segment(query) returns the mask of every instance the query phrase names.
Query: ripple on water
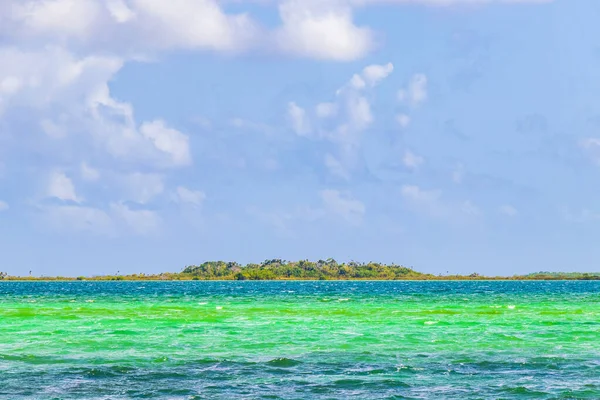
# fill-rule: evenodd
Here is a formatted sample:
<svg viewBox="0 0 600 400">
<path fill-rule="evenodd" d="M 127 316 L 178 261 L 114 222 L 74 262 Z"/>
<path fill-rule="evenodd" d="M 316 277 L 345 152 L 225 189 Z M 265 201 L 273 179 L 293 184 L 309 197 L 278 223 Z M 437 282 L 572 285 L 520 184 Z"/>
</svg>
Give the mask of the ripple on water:
<svg viewBox="0 0 600 400">
<path fill-rule="evenodd" d="M 463 399 L 478 398 L 600 398 L 597 378 L 600 374 L 599 282 L 243 282 L 149 282 L 142 285 L 125 282 L 83 282 L 75 283 L 0 283 L 0 359 L 0 398 L 33 399 L 43 396 L 63 399 L 186 398 L 249 398 L 314 399 L 353 398 L 370 399 L 391 398 Z"/>
</svg>

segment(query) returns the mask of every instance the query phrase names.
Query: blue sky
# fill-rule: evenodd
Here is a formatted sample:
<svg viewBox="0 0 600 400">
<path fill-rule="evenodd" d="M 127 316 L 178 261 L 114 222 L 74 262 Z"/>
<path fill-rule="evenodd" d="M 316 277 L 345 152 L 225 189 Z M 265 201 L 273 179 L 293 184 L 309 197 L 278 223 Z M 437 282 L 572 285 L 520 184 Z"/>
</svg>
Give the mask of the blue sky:
<svg viewBox="0 0 600 400">
<path fill-rule="evenodd" d="M 505 275 L 538 271 L 599 271 L 600 248 L 594 241 L 600 234 L 600 104 L 597 99 L 600 88 L 600 5 L 597 1 L 407 0 L 237 0 L 8 0 L 0 4 L 0 270 L 15 274 L 52 275 L 177 271 L 187 265 L 215 259 L 255 262 L 270 258 L 344 260 L 394 262 L 432 273 L 479 273 Z"/>
</svg>

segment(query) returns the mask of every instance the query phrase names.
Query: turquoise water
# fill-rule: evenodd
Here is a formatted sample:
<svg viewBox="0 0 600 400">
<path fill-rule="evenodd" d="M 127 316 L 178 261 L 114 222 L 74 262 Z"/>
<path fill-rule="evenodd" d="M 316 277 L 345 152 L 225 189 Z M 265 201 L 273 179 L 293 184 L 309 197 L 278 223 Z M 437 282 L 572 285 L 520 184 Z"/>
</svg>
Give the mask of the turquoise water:
<svg viewBox="0 0 600 400">
<path fill-rule="evenodd" d="M 526 398 L 547 399 L 600 398 L 600 282 L 191 282 L 0 282 L 0 399 L 119 399 L 142 398 L 169 399 L 454 399 Z"/>
</svg>

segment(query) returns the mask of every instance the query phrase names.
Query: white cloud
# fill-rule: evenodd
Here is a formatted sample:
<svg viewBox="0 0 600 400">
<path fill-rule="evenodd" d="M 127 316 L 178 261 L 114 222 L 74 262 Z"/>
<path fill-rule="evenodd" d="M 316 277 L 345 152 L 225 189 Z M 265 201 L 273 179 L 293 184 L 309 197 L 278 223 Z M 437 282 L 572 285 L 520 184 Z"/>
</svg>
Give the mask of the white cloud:
<svg viewBox="0 0 600 400">
<path fill-rule="evenodd" d="M 600 138 L 585 138 L 580 140 L 578 144 L 583 150 L 590 158 L 594 162 L 600 164 Z"/>
<path fill-rule="evenodd" d="M 48 119 L 43 119 L 40 123 L 40 127 L 45 134 L 52 138 L 57 139 L 65 138 L 67 135 L 67 130 L 62 126 Z"/>
<path fill-rule="evenodd" d="M 0 82 L 0 94 L 12 95 L 16 93 L 22 88 L 23 82 L 18 78 L 14 76 L 9 76 L 4 78 Z"/>
<path fill-rule="evenodd" d="M 51 173 L 48 180 L 46 193 L 47 197 L 51 197 L 59 199 L 65 201 L 69 201 L 80 202 L 82 199 L 79 198 L 76 193 L 75 188 L 70 178 L 68 178 L 65 174 L 61 172 L 56 171 Z"/>
<path fill-rule="evenodd" d="M 0 25 L 5 25 L 6 34 L 20 40 L 51 39 L 62 43 L 83 44 L 105 51 L 139 52 L 169 49 L 210 49 L 222 51 L 234 51 L 247 48 L 257 41 L 259 31 L 255 23 L 245 14 L 226 14 L 216 0 L 130 0 L 126 2 L 122 0 L 4 0 L 4 4 L 0 8 Z"/>
<path fill-rule="evenodd" d="M 287 113 L 293 129 L 296 134 L 300 136 L 304 136 L 308 134 L 311 130 L 310 123 L 307 117 L 306 112 L 303 108 L 299 107 L 295 102 L 289 102 Z"/>
<path fill-rule="evenodd" d="M 367 127 L 373 122 L 373 118 L 369 101 L 363 96 L 359 96 L 357 97 L 352 97 L 348 99 L 347 106 L 348 115 L 350 119 L 350 122 L 353 128 L 357 130 L 363 130 Z"/>
<path fill-rule="evenodd" d="M 229 121 L 230 125 L 236 128 L 248 130 L 268 135 L 272 135 L 275 131 L 272 127 L 266 124 L 258 122 L 251 121 L 237 117 Z"/>
<path fill-rule="evenodd" d="M 46 0 L 42 1 L 30 0 L 8 1 L 11 12 L 3 17 L 14 24 L 15 34 L 45 36 L 55 36 L 60 38 L 73 37 L 80 37 L 84 38 L 91 34 L 94 28 L 101 10 L 99 2 L 95 0 Z M 65 21 L 71 21 L 66 25 Z"/>
<path fill-rule="evenodd" d="M 373 123 L 374 119 L 369 99 L 364 92 L 368 89 L 379 83 L 393 71 L 393 65 L 389 63 L 384 65 L 370 65 L 364 68 L 360 74 L 355 74 L 349 81 L 336 91 L 336 102 L 320 103 L 316 106 L 316 115 L 321 119 L 336 117 L 334 128 L 319 127 L 319 118 L 314 121 L 311 131 L 317 132 L 312 138 L 326 140 L 336 145 L 338 154 L 327 154 L 324 159 L 325 165 L 332 174 L 349 179 L 351 171 L 359 159 L 358 154 L 362 134 Z M 296 105 L 292 103 L 290 107 L 297 120 L 297 129 L 308 126 L 308 122 L 304 122 L 305 115 L 304 110 L 298 110 Z M 331 120 L 327 122 L 326 126 L 331 124 Z M 305 127 L 302 131 L 308 131 Z"/>
<path fill-rule="evenodd" d="M 316 107 L 315 111 L 317 116 L 320 118 L 328 118 L 333 117 L 337 114 L 338 110 L 338 105 L 334 103 L 326 102 L 322 103 L 319 103 Z"/>
<path fill-rule="evenodd" d="M 180 203 L 193 205 L 197 207 L 201 206 L 204 201 L 206 197 L 205 193 L 201 191 L 194 191 L 180 185 L 176 190 L 176 200 Z"/>
<path fill-rule="evenodd" d="M 331 154 L 327 153 L 324 161 L 325 165 L 328 169 L 332 175 L 340 177 L 348 181 L 350 178 L 349 172 L 345 168 L 341 162 L 335 157 Z"/>
<path fill-rule="evenodd" d="M 11 76 L 21 82 L 18 90 L 0 93 L 0 101 L 4 112 L 10 112 L 12 108 L 25 109 L 30 113 L 32 119 L 37 119 L 41 130 L 53 138 L 63 138 L 71 133 L 82 135 L 84 140 L 105 151 L 111 156 L 130 162 L 135 162 L 165 167 L 190 165 L 191 161 L 187 136 L 169 127 L 162 121 L 144 122 L 138 131 L 131 104 L 113 100 L 107 83 L 123 65 L 123 60 L 114 57 L 98 56 L 77 57 L 61 48 L 50 46 L 38 51 L 29 51 L 12 48 L 0 48 L 0 76 Z"/>
<path fill-rule="evenodd" d="M 8 203 L 5 202 L 0 200 L 0 212 L 6 211 L 10 208 L 8 204 Z"/>
<path fill-rule="evenodd" d="M 313 137 L 328 140 L 339 145 L 341 150 L 347 153 L 343 158 L 347 160 L 353 159 L 352 153 L 357 149 L 361 133 L 369 127 L 374 120 L 370 102 L 363 92 L 366 88 L 370 88 L 385 79 L 393 70 L 393 65 L 389 63 L 384 65 L 372 65 L 365 67 L 360 74 L 354 74 L 351 80 L 336 91 L 336 102 L 318 103 L 315 109 L 317 117 L 324 119 L 339 115 L 339 121 L 334 129 L 319 129 L 318 120 L 311 124 L 307 116 L 306 111 L 292 102 L 288 106 L 288 117 L 292 122 L 293 127 L 298 134 L 306 135 L 314 130 L 317 134 Z M 317 125 L 316 129 L 312 125 Z"/>
<path fill-rule="evenodd" d="M 177 166 L 183 166 L 191 164 L 191 158 L 189 146 L 189 140 L 187 136 L 174 129 L 167 127 L 164 121 L 158 120 L 151 122 L 142 124 L 140 131 L 143 137 L 152 141 L 155 147 L 169 158 L 172 165 Z"/>
<path fill-rule="evenodd" d="M 158 233 L 161 223 L 161 219 L 156 212 L 149 210 L 133 210 L 121 203 L 113 203 L 110 207 L 111 212 L 116 220 L 122 222 L 132 233 L 139 235 L 149 235 Z"/>
<path fill-rule="evenodd" d="M 349 86 L 357 90 L 362 89 L 366 87 L 366 83 L 363 78 L 359 75 L 358 74 L 354 74 L 350 80 L 349 82 Z"/>
<path fill-rule="evenodd" d="M 362 57 L 373 48 L 373 35 L 369 28 L 356 26 L 353 21 L 352 8 L 340 2 L 313 0 L 286 0 L 279 5 L 279 9 L 282 25 L 275 35 L 278 47 L 287 52 L 311 58 L 341 61 L 351 61 Z"/>
<path fill-rule="evenodd" d="M 433 216 L 441 216 L 446 214 L 446 206 L 441 201 L 441 191 L 436 190 L 426 191 L 415 185 L 404 185 L 401 189 L 401 194 L 409 204 L 417 209 Z"/>
<path fill-rule="evenodd" d="M 0 96 L 8 106 L 28 107 L 40 112 L 52 105 L 69 105 L 68 109 L 64 110 L 64 114 L 71 115 L 75 111 L 80 112 L 90 94 L 100 90 L 121 67 L 124 63 L 119 57 L 99 56 L 76 57 L 68 51 L 59 46 L 49 45 L 39 50 L 26 50 L 26 47 L 0 47 L 0 76 L 7 76 L 12 84 L 8 85 L 10 90 L 5 89 L 0 92 Z M 48 115 L 55 115 L 54 111 Z"/>
<path fill-rule="evenodd" d="M 121 203 L 111 203 L 107 210 L 93 207 L 74 205 L 56 205 L 40 207 L 42 221 L 55 231 L 63 233 L 87 233 L 105 236 L 122 236 L 130 234 L 141 236 L 155 234 L 159 231 L 161 220 L 156 212 L 149 210 L 133 210 Z"/>
<path fill-rule="evenodd" d="M 405 114 L 399 114 L 396 118 L 396 120 L 400 126 L 401 128 L 405 128 L 409 125 L 411 120 L 409 116 Z"/>
<path fill-rule="evenodd" d="M 423 158 L 407 150 L 404 155 L 403 158 L 403 163 L 407 168 L 412 169 L 416 169 L 420 167 L 424 162 Z"/>
<path fill-rule="evenodd" d="M 347 83 L 346 85 L 337 90 L 336 95 L 347 94 L 349 89 L 357 93 L 363 89 L 374 87 L 386 78 L 393 72 L 394 68 L 393 64 L 390 61 L 389 63 L 380 65 L 376 64 L 372 64 L 365 67 L 363 69 L 360 73 L 355 73 Z"/>
<path fill-rule="evenodd" d="M 126 175 L 120 179 L 125 193 L 126 200 L 131 200 L 143 204 L 147 203 L 155 197 L 164 192 L 164 176 L 157 174 L 148 174 L 137 172 Z"/>
<path fill-rule="evenodd" d="M 455 202 L 446 202 L 442 200 L 442 192 L 438 190 L 425 190 L 415 185 L 404 185 L 401 189 L 401 194 L 405 201 L 413 210 L 431 217 L 452 221 L 460 220 L 461 217 L 478 217 L 482 215 L 481 210 L 469 200 L 457 203 Z"/>
<path fill-rule="evenodd" d="M 540 4 L 553 2 L 555 0 L 350 0 L 350 3 L 354 5 L 391 4 L 397 4 L 401 5 L 406 4 L 420 4 L 430 6 L 446 6 L 469 5 L 474 5 L 498 3 L 514 4 L 521 3 L 538 3 Z"/>
<path fill-rule="evenodd" d="M 273 209 L 272 208 L 266 211 L 253 206 L 249 206 L 246 211 L 251 215 L 257 218 L 261 221 L 273 227 L 278 231 L 287 235 L 293 234 L 294 227 L 299 223 L 308 222 L 313 222 L 326 216 L 327 212 L 321 208 L 314 208 L 303 206 L 298 206 L 289 210 Z"/>
<path fill-rule="evenodd" d="M 210 119 L 206 117 L 199 115 L 197 116 L 193 117 L 192 116 L 191 121 L 198 126 L 206 130 L 211 129 L 212 125 L 212 123 Z"/>
<path fill-rule="evenodd" d="M 91 167 L 84 162 L 80 164 L 80 173 L 83 180 L 88 181 L 96 181 L 100 178 L 100 174 L 99 171 Z"/>
<path fill-rule="evenodd" d="M 374 86 L 391 74 L 393 72 L 394 68 L 392 63 L 388 63 L 384 65 L 377 65 L 375 64 L 365 67 L 362 75 L 365 80 L 370 86 Z"/>
<path fill-rule="evenodd" d="M 47 206 L 41 208 L 43 218 L 45 222 L 58 232 L 72 232 L 79 233 L 83 232 L 110 236 L 116 234 L 115 223 L 109 214 L 102 210 L 96 208 L 70 205 L 59 205 L 57 206 Z"/>
<path fill-rule="evenodd" d="M 461 209 L 462 212 L 468 215 L 477 216 L 481 215 L 481 210 L 470 201 L 468 200 L 464 202 L 463 203 Z"/>
<path fill-rule="evenodd" d="M 250 46 L 257 39 L 258 29 L 256 25 L 247 14 L 228 15 L 221 8 L 216 0 L 131 0 L 132 10 L 136 16 L 131 23 L 138 34 L 138 39 L 148 46 L 156 46 L 167 49 L 178 48 L 196 49 L 200 48 L 229 51 L 241 50 Z"/>
<path fill-rule="evenodd" d="M 519 213 L 518 212 L 513 206 L 509 205 L 504 205 L 500 207 L 499 210 L 500 213 L 509 217 L 513 217 L 517 215 Z"/>
<path fill-rule="evenodd" d="M 364 214 L 365 214 L 366 208 L 364 204 L 358 200 L 354 199 L 350 195 L 341 193 L 339 191 L 330 189 L 320 191 L 320 196 L 327 211 L 338 215 L 350 223 L 360 223 Z"/>
<path fill-rule="evenodd" d="M 407 89 L 401 89 L 398 93 L 398 97 L 400 101 L 405 102 L 409 104 L 414 107 L 418 106 L 426 100 L 428 96 L 428 80 L 426 75 L 420 73 L 414 75 L 409 82 Z"/>
<path fill-rule="evenodd" d="M 419 3 L 429 5 L 449 5 L 491 3 L 495 0 L 261 0 L 273 5 L 277 4 L 282 25 L 274 31 L 262 28 L 245 12 L 237 13 L 226 13 L 221 5 L 228 0 L 3 0 L 0 4 L 0 34 L 13 40 L 37 44 L 50 42 L 82 48 L 95 48 L 101 53 L 112 53 L 127 57 L 160 51 L 178 49 L 195 50 L 204 49 L 231 52 L 275 45 L 280 50 L 301 56 L 342 61 L 355 60 L 365 55 L 375 47 L 374 33 L 367 27 L 357 26 L 353 20 L 354 7 L 380 3 Z M 496 2 L 514 3 L 519 0 L 496 0 Z M 529 2 L 544 2 L 544 0 L 529 0 Z"/>
<path fill-rule="evenodd" d="M 135 12 L 132 11 L 123 0 L 106 0 L 106 6 L 111 15 L 117 23 L 125 23 L 135 18 L 136 16 Z"/>
</svg>

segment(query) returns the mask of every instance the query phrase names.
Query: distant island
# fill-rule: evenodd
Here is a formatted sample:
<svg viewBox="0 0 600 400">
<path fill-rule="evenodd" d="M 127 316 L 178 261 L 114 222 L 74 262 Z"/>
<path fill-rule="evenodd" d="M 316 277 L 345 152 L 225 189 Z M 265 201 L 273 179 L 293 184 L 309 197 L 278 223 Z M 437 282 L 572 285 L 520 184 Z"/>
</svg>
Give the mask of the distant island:
<svg viewBox="0 0 600 400">
<path fill-rule="evenodd" d="M 347 262 L 339 263 L 333 259 L 314 261 L 303 260 L 299 261 L 289 261 L 278 259 L 271 259 L 258 264 L 252 264 L 242 265 L 235 262 L 215 261 L 205 262 L 199 265 L 188 266 L 178 273 L 144 274 L 144 273 L 125 275 L 106 275 L 86 277 L 82 276 L 77 277 L 13 276 L 0 272 L 0 280 L 11 281 L 49 281 L 53 280 L 62 281 L 76 280 L 103 281 L 121 281 L 152 280 L 160 281 L 179 280 L 203 280 L 207 281 L 224 280 L 252 280 L 257 281 L 280 280 L 405 280 L 424 281 L 447 280 L 600 280 L 600 273 L 583 273 L 539 272 L 525 275 L 503 276 L 486 276 L 475 273 L 468 275 L 437 275 L 418 272 L 411 268 L 394 264 Z"/>
</svg>

